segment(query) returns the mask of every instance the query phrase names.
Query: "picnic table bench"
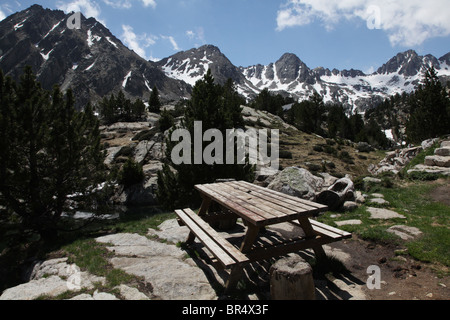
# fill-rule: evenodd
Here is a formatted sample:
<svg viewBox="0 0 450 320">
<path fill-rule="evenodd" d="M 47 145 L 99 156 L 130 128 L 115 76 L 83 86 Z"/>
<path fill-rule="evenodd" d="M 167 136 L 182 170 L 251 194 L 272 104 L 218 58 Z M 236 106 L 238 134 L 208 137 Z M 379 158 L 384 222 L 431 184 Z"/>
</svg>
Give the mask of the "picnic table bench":
<svg viewBox="0 0 450 320">
<path fill-rule="evenodd" d="M 231 181 L 218 183 L 196 185 L 195 189 L 199 191 L 203 200 L 198 214 L 188 208 L 175 211 L 181 225 L 185 225 L 191 230 L 186 243 L 191 244 L 197 237 L 225 269 L 230 269 L 230 275 L 226 284 L 227 291 L 234 287 L 242 274 L 243 267 L 248 263 L 273 258 L 306 249 L 312 248 L 318 260 L 326 256 L 322 245 L 350 238 L 352 234 L 311 219 L 320 213 L 328 210 L 327 206 L 288 195 L 252 184 L 244 181 Z M 246 228 L 245 236 L 239 246 L 234 245 L 211 226 L 209 222 L 219 219 L 234 218 L 241 218 Z M 260 236 L 265 227 L 286 222 L 302 228 L 304 234 L 288 239 L 264 239 Z M 208 214 L 212 203 L 219 205 L 225 210 Z"/>
</svg>

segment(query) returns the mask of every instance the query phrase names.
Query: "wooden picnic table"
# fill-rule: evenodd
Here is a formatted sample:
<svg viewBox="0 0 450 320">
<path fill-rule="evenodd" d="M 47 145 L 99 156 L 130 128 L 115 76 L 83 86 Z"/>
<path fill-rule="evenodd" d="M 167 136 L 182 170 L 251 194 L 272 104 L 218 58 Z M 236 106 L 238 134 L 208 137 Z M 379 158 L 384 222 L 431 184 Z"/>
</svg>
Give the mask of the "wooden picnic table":
<svg viewBox="0 0 450 320">
<path fill-rule="evenodd" d="M 317 259 L 323 258 L 325 254 L 322 245 L 351 237 L 351 234 L 316 221 L 312 218 L 322 212 L 328 210 L 327 206 L 288 195 L 243 181 L 224 182 L 196 185 L 195 189 L 199 191 L 203 200 L 197 216 L 190 209 L 176 210 L 182 224 L 187 225 L 191 231 L 187 243 L 191 243 L 197 236 L 226 268 L 232 267 L 230 278 L 227 284 L 227 289 L 235 284 L 245 263 L 263 260 L 310 248 L 314 251 Z M 239 247 L 235 247 L 206 223 L 214 219 L 231 218 L 241 218 L 246 228 L 245 236 Z M 303 236 L 261 244 L 257 243 L 258 237 L 266 227 L 286 222 L 299 227 L 303 230 Z M 214 213 L 213 218 L 207 214 L 213 202 L 223 207 L 226 213 L 221 214 Z"/>
</svg>

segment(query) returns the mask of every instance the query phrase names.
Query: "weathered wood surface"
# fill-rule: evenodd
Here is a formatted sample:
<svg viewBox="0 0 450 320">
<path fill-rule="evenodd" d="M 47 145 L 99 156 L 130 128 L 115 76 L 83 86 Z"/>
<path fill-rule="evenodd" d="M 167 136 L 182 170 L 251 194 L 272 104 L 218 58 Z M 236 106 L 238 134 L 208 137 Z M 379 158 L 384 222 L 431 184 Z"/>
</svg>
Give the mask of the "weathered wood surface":
<svg viewBox="0 0 450 320">
<path fill-rule="evenodd" d="M 248 222 L 256 226 L 260 227 L 293 220 L 303 217 L 311 217 L 323 211 L 327 211 L 327 206 L 309 201 L 293 197 L 271 190 L 267 189 L 242 181 L 238 182 L 234 181 L 217 184 L 212 184 L 196 185 L 195 188 L 205 196 L 213 199 L 221 205 L 232 211 Z"/>
<path fill-rule="evenodd" d="M 194 212 L 190 209 L 186 209 L 182 210 L 175 210 L 176 214 L 191 231 L 211 252 L 221 263 L 226 268 L 228 268 L 235 265 L 249 262 L 249 259 L 241 252 L 218 233 L 206 222 Z"/>
</svg>

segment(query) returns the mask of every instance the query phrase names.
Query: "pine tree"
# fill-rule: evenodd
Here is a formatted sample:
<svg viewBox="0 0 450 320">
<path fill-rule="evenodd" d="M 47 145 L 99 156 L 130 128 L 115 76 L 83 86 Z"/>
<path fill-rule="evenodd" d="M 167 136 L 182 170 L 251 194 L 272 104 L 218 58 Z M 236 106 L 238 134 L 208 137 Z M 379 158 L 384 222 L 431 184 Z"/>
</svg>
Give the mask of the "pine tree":
<svg viewBox="0 0 450 320">
<path fill-rule="evenodd" d="M 199 205 L 200 199 L 198 193 L 194 188 L 194 184 L 211 183 L 220 178 L 232 178 L 250 181 L 254 176 L 254 167 L 247 163 L 243 165 L 237 164 L 194 164 L 194 152 L 191 153 L 191 164 L 174 164 L 170 159 L 172 151 L 176 144 L 168 139 L 166 143 L 166 149 L 167 163 L 163 166 L 163 170 L 158 173 L 158 199 L 161 204 L 170 209 L 188 206 L 194 207 Z M 194 86 L 191 98 L 187 104 L 184 120 L 181 127 L 187 129 L 192 138 L 191 150 L 193 150 L 194 136 L 194 121 L 202 121 L 202 134 L 209 129 L 218 129 L 224 138 L 227 129 L 238 128 L 243 124 L 240 105 L 241 100 L 237 98 L 237 93 L 232 91 L 232 86 L 228 85 L 223 87 L 215 83 L 210 71 Z M 226 154 L 225 143 L 221 154 Z"/>
<path fill-rule="evenodd" d="M 98 125 L 90 106 L 82 113 L 75 111 L 73 94 L 69 89 L 65 98 L 57 86 L 51 94 L 41 88 L 30 68 L 26 68 L 17 86 L 11 85 L 11 81 L 2 79 L 2 89 L 5 93 L 1 100 L 2 128 L 0 163 L 0 204 L 20 216 L 23 229 L 38 231 L 44 239 L 55 235 L 62 213 L 74 209 L 68 204 L 69 195 L 78 194 L 80 201 L 87 203 L 95 186 L 104 180 L 102 175 L 104 154 L 101 150 Z"/>
<path fill-rule="evenodd" d="M 433 66 L 426 71 L 423 82 L 410 98 L 410 117 L 407 126 L 406 131 L 409 142 L 418 142 L 430 138 L 434 138 L 449 132 L 450 124 L 450 116 L 449 112 L 450 106 L 450 100 L 447 91 L 442 85 Z"/>
<path fill-rule="evenodd" d="M 159 96 L 159 92 L 156 86 L 154 86 L 151 94 L 149 100 L 149 111 L 155 113 L 160 113 L 160 109 L 162 105 Z"/>
</svg>

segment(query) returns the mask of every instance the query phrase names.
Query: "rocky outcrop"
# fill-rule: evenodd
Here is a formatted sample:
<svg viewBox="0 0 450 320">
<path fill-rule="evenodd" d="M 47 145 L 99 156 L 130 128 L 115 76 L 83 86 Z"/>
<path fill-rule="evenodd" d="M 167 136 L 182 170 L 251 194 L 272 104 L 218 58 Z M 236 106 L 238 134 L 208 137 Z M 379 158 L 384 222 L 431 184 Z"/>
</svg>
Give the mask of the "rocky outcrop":
<svg viewBox="0 0 450 320">
<path fill-rule="evenodd" d="M 68 29 L 67 22 L 72 14 L 66 14 L 62 11 L 46 9 L 38 5 L 34 5 L 26 10 L 13 14 L 0 22 L 0 50 L 1 54 L 0 67 L 6 74 L 18 81 L 25 65 L 30 65 L 44 89 L 52 90 L 53 85 L 58 84 L 65 92 L 69 87 L 73 89 L 77 107 L 81 109 L 89 102 L 94 103 L 106 96 L 121 90 L 132 100 L 139 98 L 145 101 L 149 98 L 151 92 L 150 88 L 157 87 L 162 99 L 173 100 L 189 96 L 191 88 L 184 82 L 167 77 L 153 62 L 146 60 L 128 48 L 118 39 L 101 23 L 94 18 L 87 18 L 81 15 L 80 29 Z"/>
<path fill-rule="evenodd" d="M 324 179 L 313 175 L 307 170 L 302 168 L 296 167 L 291 167 L 285 169 L 275 176 L 273 180 L 268 186 L 268 188 L 277 191 L 294 196 L 309 200 L 315 200 L 317 191 L 321 189 L 324 183 Z"/>
<path fill-rule="evenodd" d="M 411 174 L 419 172 L 431 174 L 450 176 L 450 140 L 445 140 L 441 142 L 441 143 L 439 148 L 436 148 L 433 155 L 425 157 L 424 164 L 420 164 L 413 167 L 412 169 L 408 170 L 408 174 Z"/>
<path fill-rule="evenodd" d="M 145 178 L 143 182 L 126 188 L 118 185 L 112 199 L 113 203 L 119 205 L 158 205 L 156 194 L 157 188 L 157 172 L 162 169 L 162 161 L 164 157 L 164 134 L 156 131 L 156 126 L 160 117 L 158 114 L 148 113 L 146 122 L 120 122 L 107 126 L 101 127 L 103 142 L 109 145 L 106 149 L 106 158 L 104 163 L 110 168 L 117 166 L 121 166 L 128 158 L 132 158 L 136 163 L 142 165 Z"/>
<path fill-rule="evenodd" d="M 0 297 L 0 300 L 33 300 L 43 296 L 51 297 L 55 297 L 68 291 L 75 291 L 94 289 L 94 283 L 105 284 L 106 278 L 95 276 L 86 272 L 82 272 L 77 265 L 67 263 L 68 258 L 61 258 L 59 259 L 53 259 L 45 261 L 37 261 L 31 269 L 28 278 L 28 282 L 5 290 Z"/>
<path fill-rule="evenodd" d="M 417 156 L 419 152 L 423 150 L 422 147 L 412 147 L 408 148 L 400 149 L 387 153 L 386 157 L 376 165 L 371 165 L 368 169 L 370 173 L 374 175 L 378 175 L 385 172 L 392 172 L 396 174 L 406 166 L 411 160 Z"/>
<path fill-rule="evenodd" d="M 114 253 L 114 257 L 109 260 L 115 268 L 121 269 L 130 274 L 143 277 L 147 283 L 151 284 L 155 298 L 166 300 L 212 300 L 217 298 L 215 293 L 205 275 L 202 271 L 191 258 L 186 258 L 185 253 L 182 249 L 173 245 L 150 240 L 146 237 L 135 234 L 117 234 L 96 238 L 97 242 L 108 244 L 108 250 Z"/>
</svg>

